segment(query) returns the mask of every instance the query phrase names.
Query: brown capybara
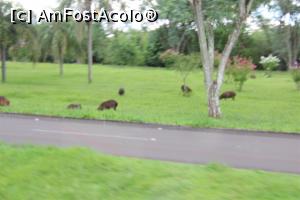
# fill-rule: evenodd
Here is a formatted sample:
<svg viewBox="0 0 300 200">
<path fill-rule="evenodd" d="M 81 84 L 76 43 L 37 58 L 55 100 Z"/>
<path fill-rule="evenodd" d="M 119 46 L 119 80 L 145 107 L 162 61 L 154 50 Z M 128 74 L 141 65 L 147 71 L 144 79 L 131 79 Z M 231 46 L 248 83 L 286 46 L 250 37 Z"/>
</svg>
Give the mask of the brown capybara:
<svg viewBox="0 0 300 200">
<path fill-rule="evenodd" d="M 98 107 L 98 110 L 107 110 L 112 109 L 116 110 L 118 105 L 117 101 L 113 100 L 109 100 L 104 102 Z"/>
<path fill-rule="evenodd" d="M 251 80 L 252 79 L 256 79 L 256 75 L 255 74 L 251 74 L 253 75 L 250 75 Z"/>
<path fill-rule="evenodd" d="M 181 87 L 181 91 L 185 94 L 188 94 L 192 92 L 192 89 L 186 85 L 182 85 Z"/>
<path fill-rule="evenodd" d="M 10 105 L 10 101 L 5 97 L 4 96 L 0 96 L 0 106 L 9 106 Z"/>
<path fill-rule="evenodd" d="M 233 101 L 235 99 L 236 95 L 237 94 L 233 91 L 228 91 L 224 92 L 220 97 L 220 100 L 225 99 L 230 99 L 230 97 Z"/>
<path fill-rule="evenodd" d="M 124 96 L 125 94 L 125 89 L 124 88 L 120 88 L 118 92 L 118 93 L 120 96 Z"/>
<path fill-rule="evenodd" d="M 81 105 L 82 104 L 70 104 L 67 108 L 67 109 L 71 109 L 74 110 L 78 109 L 78 110 L 82 108 Z"/>
</svg>

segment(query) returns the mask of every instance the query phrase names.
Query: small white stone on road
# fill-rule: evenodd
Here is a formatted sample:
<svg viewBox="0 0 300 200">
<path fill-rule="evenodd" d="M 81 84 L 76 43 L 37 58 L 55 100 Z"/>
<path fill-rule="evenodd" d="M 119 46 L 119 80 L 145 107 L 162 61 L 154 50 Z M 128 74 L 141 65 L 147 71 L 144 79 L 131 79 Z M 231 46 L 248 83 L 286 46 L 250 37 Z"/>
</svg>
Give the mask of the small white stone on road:
<svg viewBox="0 0 300 200">
<path fill-rule="evenodd" d="M 157 139 L 156 138 L 152 138 L 149 140 L 153 141 L 157 141 Z"/>
<path fill-rule="evenodd" d="M 35 121 L 39 121 L 39 118 L 35 118 Z"/>
<path fill-rule="evenodd" d="M 159 131 L 164 130 L 162 128 L 158 128 Z"/>
</svg>

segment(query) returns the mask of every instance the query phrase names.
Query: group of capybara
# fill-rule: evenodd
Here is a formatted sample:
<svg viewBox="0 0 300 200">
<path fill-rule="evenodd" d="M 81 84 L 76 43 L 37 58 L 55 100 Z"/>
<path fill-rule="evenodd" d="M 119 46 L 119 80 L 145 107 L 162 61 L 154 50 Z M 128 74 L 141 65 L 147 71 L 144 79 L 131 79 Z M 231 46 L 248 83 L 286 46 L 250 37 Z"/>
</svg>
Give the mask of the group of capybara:
<svg viewBox="0 0 300 200">
<path fill-rule="evenodd" d="M 98 108 L 98 110 L 107 110 L 112 109 L 116 110 L 118 105 L 117 101 L 113 100 L 109 100 L 107 101 L 106 101 L 100 104 Z M 66 108 L 73 110 L 80 109 L 82 108 L 81 104 L 71 104 Z"/>
<path fill-rule="evenodd" d="M 109 100 L 104 102 L 99 105 L 98 110 L 100 110 L 100 111 L 112 109 L 116 110 L 118 106 L 118 102 L 115 100 Z M 71 104 L 66 108 L 74 110 L 79 109 L 83 108 L 82 107 L 81 104 Z M 125 94 L 125 90 L 124 88 L 120 88 L 118 92 L 118 93 L 120 96 L 124 96 Z"/>
<path fill-rule="evenodd" d="M 235 100 L 236 94 L 234 91 L 227 91 L 223 93 L 222 93 L 219 98 L 220 100 L 225 99 L 230 99 Z M 185 95 L 190 95 L 188 94 L 192 93 L 192 89 L 188 86 L 184 84 L 184 85 L 181 86 L 181 90 L 184 96 Z"/>
<path fill-rule="evenodd" d="M 100 111 L 112 109 L 116 110 L 118 106 L 118 102 L 115 100 L 109 100 L 100 104 L 98 108 Z M 225 99 L 230 99 L 234 100 L 236 96 L 236 93 L 233 91 L 227 91 L 222 94 L 221 94 L 219 98 L 220 100 Z M 186 85 L 185 84 L 181 86 L 181 90 L 185 96 L 191 93 L 192 91 L 192 89 Z M 0 96 L 0 106 L 8 106 L 10 105 L 10 101 L 5 97 L 4 96 Z M 68 105 L 67 109 L 69 109 L 73 110 L 80 109 L 82 108 L 81 104 L 72 104 Z M 120 96 L 124 96 L 125 94 L 125 90 L 124 88 L 120 88 L 118 92 L 118 93 Z"/>
</svg>

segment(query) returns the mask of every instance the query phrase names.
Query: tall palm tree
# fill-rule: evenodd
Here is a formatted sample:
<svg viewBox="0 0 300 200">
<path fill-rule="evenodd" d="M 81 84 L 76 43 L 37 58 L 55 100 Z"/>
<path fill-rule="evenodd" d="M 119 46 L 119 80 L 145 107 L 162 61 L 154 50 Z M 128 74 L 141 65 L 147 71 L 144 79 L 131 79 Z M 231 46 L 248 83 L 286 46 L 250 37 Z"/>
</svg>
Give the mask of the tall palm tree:
<svg viewBox="0 0 300 200">
<path fill-rule="evenodd" d="M 50 54 L 58 61 L 59 65 L 59 72 L 60 76 L 64 76 L 64 66 L 63 68 L 64 62 L 64 57 L 69 45 L 72 43 L 73 27 L 69 24 L 61 22 L 54 22 L 44 28 L 41 34 L 41 42 L 43 47 L 51 47 L 47 49 L 50 51 L 48 53 Z"/>
<path fill-rule="evenodd" d="M 111 8 L 112 1 L 121 2 L 121 0 L 61 0 L 61 2 L 59 8 L 61 9 L 65 7 L 70 7 L 70 6 L 75 4 L 77 6 L 74 6 L 78 8 L 81 10 L 91 11 L 93 3 L 97 3 L 100 10 L 100 7 Z M 87 22 L 87 46 L 86 44 L 87 50 L 88 70 L 88 83 L 92 83 L 92 76 L 93 56 L 93 22 L 91 22 L 93 21 Z M 83 41 L 82 36 L 83 35 L 79 33 L 81 32 L 77 32 L 77 37 L 79 45 Z M 82 31 L 83 29 L 82 24 L 78 23 L 78 28 Z"/>
</svg>

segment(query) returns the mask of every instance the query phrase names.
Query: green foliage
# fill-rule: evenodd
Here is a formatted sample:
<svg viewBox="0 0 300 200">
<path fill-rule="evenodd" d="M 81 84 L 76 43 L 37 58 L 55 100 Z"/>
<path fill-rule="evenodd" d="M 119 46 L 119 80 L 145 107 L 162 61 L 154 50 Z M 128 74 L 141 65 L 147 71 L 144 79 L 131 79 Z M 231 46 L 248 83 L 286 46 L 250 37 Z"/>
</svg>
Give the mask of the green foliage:
<svg viewBox="0 0 300 200">
<path fill-rule="evenodd" d="M 109 40 L 107 39 L 107 35 L 103 27 L 97 24 L 93 26 L 93 48 L 94 46 L 93 52 L 94 62 L 99 63 L 103 63 L 106 56 L 107 47 L 109 43 Z"/>
<path fill-rule="evenodd" d="M 168 36 L 167 32 L 168 30 L 167 26 L 163 26 L 154 31 L 151 31 L 149 34 L 146 57 L 146 65 L 151 66 L 163 66 L 163 64 L 161 60 L 160 59 L 160 54 L 166 50 L 170 48 L 170 47 L 167 41 L 168 41 Z"/>
<path fill-rule="evenodd" d="M 17 38 L 17 30 L 16 30 L 18 26 L 11 23 L 10 22 L 10 9 L 12 9 L 12 4 L 9 2 L 4 1 L 0 1 L 0 45 L 3 46 L 7 47 L 11 45 L 12 43 L 16 42 Z"/>
<path fill-rule="evenodd" d="M 268 55 L 272 53 L 272 46 L 269 41 L 267 34 L 263 31 L 259 30 L 252 33 L 242 34 L 238 43 L 234 51 L 235 56 L 236 55 L 238 54 L 244 57 L 251 58 L 256 65 L 257 65 L 259 69 L 263 69 L 263 68 L 260 63 L 259 64 L 262 55 Z M 278 43 L 277 39 L 276 42 L 271 42 L 274 43 Z"/>
<path fill-rule="evenodd" d="M 252 63 L 252 61 L 245 58 L 240 57 L 236 56 L 238 57 L 234 57 L 233 61 L 229 68 L 226 70 L 228 70 L 228 74 L 232 76 L 234 81 L 238 86 L 238 91 L 242 91 L 244 84 L 248 79 L 249 73 L 257 67 Z"/>
<path fill-rule="evenodd" d="M 277 68 L 279 64 L 280 60 L 277 57 L 270 54 L 268 57 L 266 57 L 262 56 L 261 59 L 260 64 L 262 64 L 262 65 L 267 72 L 266 76 L 267 75 L 270 78 L 272 76 L 271 72 Z"/>
<path fill-rule="evenodd" d="M 172 49 L 169 49 L 164 52 L 160 54 L 160 59 L 166 67 L 170 67 L 174 65 L 176 61 L 176 59 L 179 55 L 180 54 L 176 51 Z"/>
<path fill-rule="evenodd" d="M 175 56 L 175 62 L 173 63 L 173 67 L 180 73 L 183 83 L 183 85 L 186 85 L 186 82 L 188 77 L 195 69 L 199 68 L 201 64 L 200 61 L 200 55 L 196 53 L 197 54 L 193 54 L 187 55 L 179 54 Z"/>
<path fill-rule="evenodd" d="M 300 69 L 295 69 L 293 70 L 292 71 L 292 75 L 293 81 L 294 81 L 296 85 L 298 90 L 300 90 Z"/>
<path fill-rule="evenodd" d="M 145 61 L 146 47 L 146 42 L 147 34 L 142 32 L 132 31 L 131 30 L 130 34 L 122 32 L 115 32 L 113 37 L 109 38 L 107 46 L 108 45 L 107 49 L 103 49 L 101 50 L 105 51 L 104 56 L 104 60 L 103 62 L 107 64 L 128 65 L 144 65 Z"/>
</svg>

